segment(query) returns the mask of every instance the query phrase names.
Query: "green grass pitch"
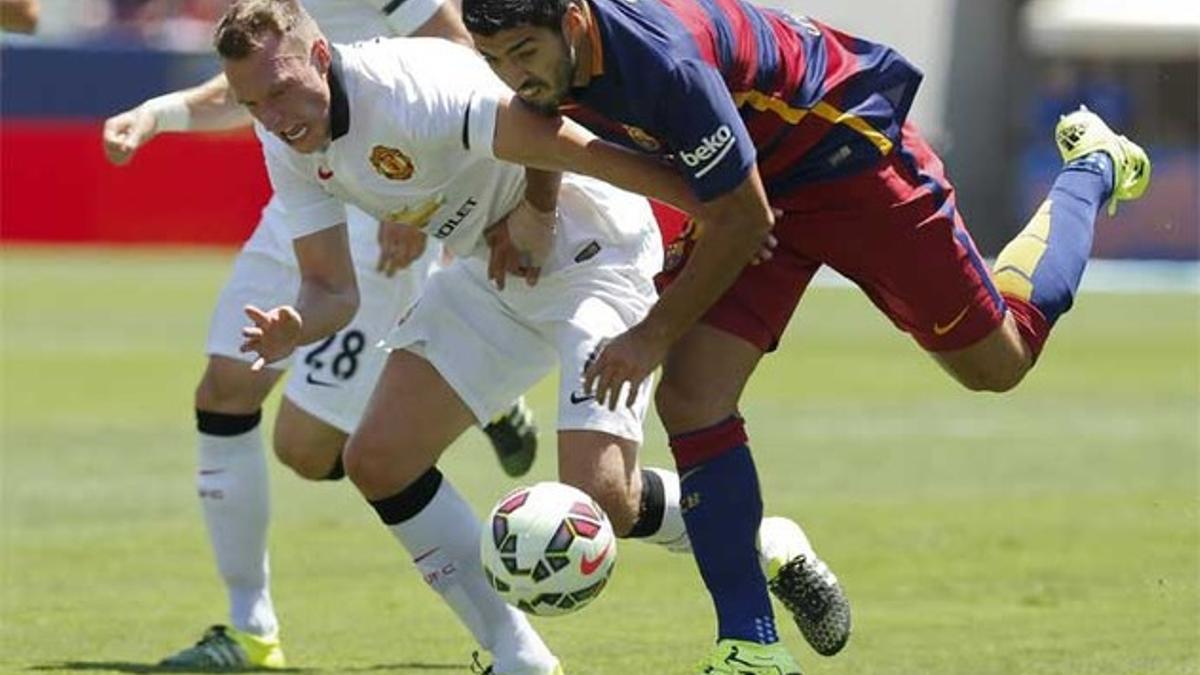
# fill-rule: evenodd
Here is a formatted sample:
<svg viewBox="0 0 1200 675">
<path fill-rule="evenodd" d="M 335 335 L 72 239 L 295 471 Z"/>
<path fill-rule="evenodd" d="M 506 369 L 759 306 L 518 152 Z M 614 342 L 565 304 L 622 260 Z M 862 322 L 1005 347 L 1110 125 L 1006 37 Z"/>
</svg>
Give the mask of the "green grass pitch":
<svg viewBox="0 0 1200 675">
<path fill-rule="evenodd" d="M 806 299 L 779 354 L 767 358 L 744 400 L 769 512 L 797 517 L 840 576 L 854 604 L 855 634 L 845 653 L 829 660 L 813 654 L 786 621 L 780 631 L 809 674 L 1200 674 L 1200 362 L 1200 306 L 1195 295 L 1084 295 L 1056 331 L 1037 369 L 1015 394 L 973 395 L 960 389 L 856 292 L 815 288 Z M 192 388 L 202 369 L 201 351 L 212 302 L 228 268 L 229 253 L 7 250 L 3 253 L 0 529 L 0 673 L 149 672 L 158 658 L 195 640 L 207 624 L 224 621 L 225 599 L 209 554 L 193 489 Z M 465 673 L 473 645 L 348 483 L 311 485 L 272 464 L 274 593 L 290 663 L 302 672 Z M 623 543 L 613 582 L 597 603 L 574 617 L 535 621 L 571 675 L 682 675 L 706 650 L 712 628 L 708 600 L 692 561 L 635 543 Z M 448 452 L 442 467 L 481 512 L 516 483 L 503 477 L 479 434 L 471 434 Z M 662 432 L 652 419 L 644 458 L 651 464 L 670 465 Z M 554 420 L 550 386 L 543 382 L 530 398 L 545 427 Z M 544 453 L 530 481 L 553 476 L 552 434 L 543 433 Z"/>
</svg>

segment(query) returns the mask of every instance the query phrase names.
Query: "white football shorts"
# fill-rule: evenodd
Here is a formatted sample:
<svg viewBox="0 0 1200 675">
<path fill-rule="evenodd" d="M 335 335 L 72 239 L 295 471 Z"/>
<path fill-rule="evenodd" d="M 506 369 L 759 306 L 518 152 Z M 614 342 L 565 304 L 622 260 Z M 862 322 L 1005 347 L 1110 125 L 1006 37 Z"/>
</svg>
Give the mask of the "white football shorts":
<svg viewBox="0 0 1200 675">
<path fill-rule="evenodd" d="M 352 433 L 361 418 L 386 359 L 386 353 L 376 347 L 408 309 L 434 269 L 440 256 L 440 247 L 431 241 L 424 255 L 410 267 L 390 279 L 375 271 L 378 250 L 373 256 L 361 245 L 354 252 L 361 306 L 351 323 L 333 336 L 298 349 L 289 359 L 269 365 L 282 370 L 294 365 L 283 394 L 300 409 L 345 432 Z M 218 298 L 210 324 L 205 353 L 252 363 L 256 354 L 239 352 L 242 328 L 250 323 L 242 309 L 250 303 L 263 309 L 295 302 L 300 284 L 299 271 L 288 240 L 285 248 L 267 237 L 278 231 L 270 219 L 287 217 L 274 201 L 265 208 L 258 229 L 235 259 L 232 272 Z M 377 228 L 377 220 L 362 212 L 347 206 L 348 228 Z"/>
<path fill-rule="evenodd" d="M 505 291 L 499 293 L 486 277 L 486 262 L 478 257 L 461 258 L 429 279 L 421 298 L 383 343 L 386 349 L 405 349 L 422 356 L 433 365 L 481 424 L 487 422 L 550 372 L 557 364 L 560 368 L 557 429 L 600 431 L 640 443 L 643 438 L 643 423 L 652 390 L 651 377 L 641 385 L 635 406 L 610 411 L 582 391 L 582 373 L 602 340 L 614 337 L 643 319 L 657 297 L 651 274 L 661 266 L 661 242 L 648 207 L 644 208 L 649 237 L 611 246 L 583 238 L 560 238 L 553 257 L 564 262 L 530 289 L 522 279 L 509 278 Z M 580 228 L 559 228 L 578 233 Z"/>
</svg>

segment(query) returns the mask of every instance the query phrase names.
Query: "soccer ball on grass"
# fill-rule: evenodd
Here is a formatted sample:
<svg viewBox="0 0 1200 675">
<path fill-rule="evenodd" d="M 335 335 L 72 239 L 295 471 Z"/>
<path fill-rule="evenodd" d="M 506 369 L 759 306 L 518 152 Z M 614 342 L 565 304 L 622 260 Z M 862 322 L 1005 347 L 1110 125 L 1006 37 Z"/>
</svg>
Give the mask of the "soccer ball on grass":
<svg viewBox="0 0 1200 675">
<path fill-rule="evenodd" d="M 584 492 L 561 483 L 544 482 L 528 487 L 518 488 L 499 500 L 484 523 L 480 545 L 484 574 L 490 584 L 505 601 L 527 613 L 542 616 L 557 616 L 577 611 L 595 599 L 604 588 L 612 572 L 616 557 L 616 540 L 611 524 L 602 509 Z"/>
</svg>

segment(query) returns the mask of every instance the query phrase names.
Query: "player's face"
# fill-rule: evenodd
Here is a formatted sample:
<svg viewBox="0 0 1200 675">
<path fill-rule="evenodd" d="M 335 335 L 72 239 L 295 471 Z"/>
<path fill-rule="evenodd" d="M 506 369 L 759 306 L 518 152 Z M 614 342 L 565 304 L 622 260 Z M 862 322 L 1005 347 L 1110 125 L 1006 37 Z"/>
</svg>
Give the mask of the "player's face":
<svg viewBox="0 0 1200 675">
<path fill-rule="evenodd" d="M 569 92 L 575 67 L 572 51 L 562 34 L 543 27 L 524 26 L 500 31 L 490 36 L 474 35 L 477 48 L 495 72 L 521 99 L 548 114 L 554 114 Z"/>
<path fill-rule="evenodd" d="M 311 153 L 324 147 L 330 136 L 330 92 L 326 78 L 330 58 L 328 44 L 321 39 L 307 52 L 298 40 L 273 37 L 266 41 L 263 48 L 242 59 L 223 61 L 224 70 L 236 99 L 243 104 L 257 121 L 298 152 Z"/>
</svg>

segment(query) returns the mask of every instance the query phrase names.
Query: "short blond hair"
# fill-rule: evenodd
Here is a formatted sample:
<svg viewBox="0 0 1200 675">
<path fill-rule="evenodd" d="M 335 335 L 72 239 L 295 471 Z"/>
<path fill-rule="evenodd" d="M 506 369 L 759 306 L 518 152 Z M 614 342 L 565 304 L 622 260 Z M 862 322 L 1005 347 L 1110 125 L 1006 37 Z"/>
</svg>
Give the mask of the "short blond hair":
<svg viewBox="0 0 1200 675">
<path fill-rule="evenodd" d="M 214 35 L 213 43 L 219 55 L 226 59 L 242 59 L 263 48 L 267 37 L 294 37 L 308 43 L 321 36 L 319 28 L 298 0 L 235 0 L 218 23 Z"/>
</svg>

